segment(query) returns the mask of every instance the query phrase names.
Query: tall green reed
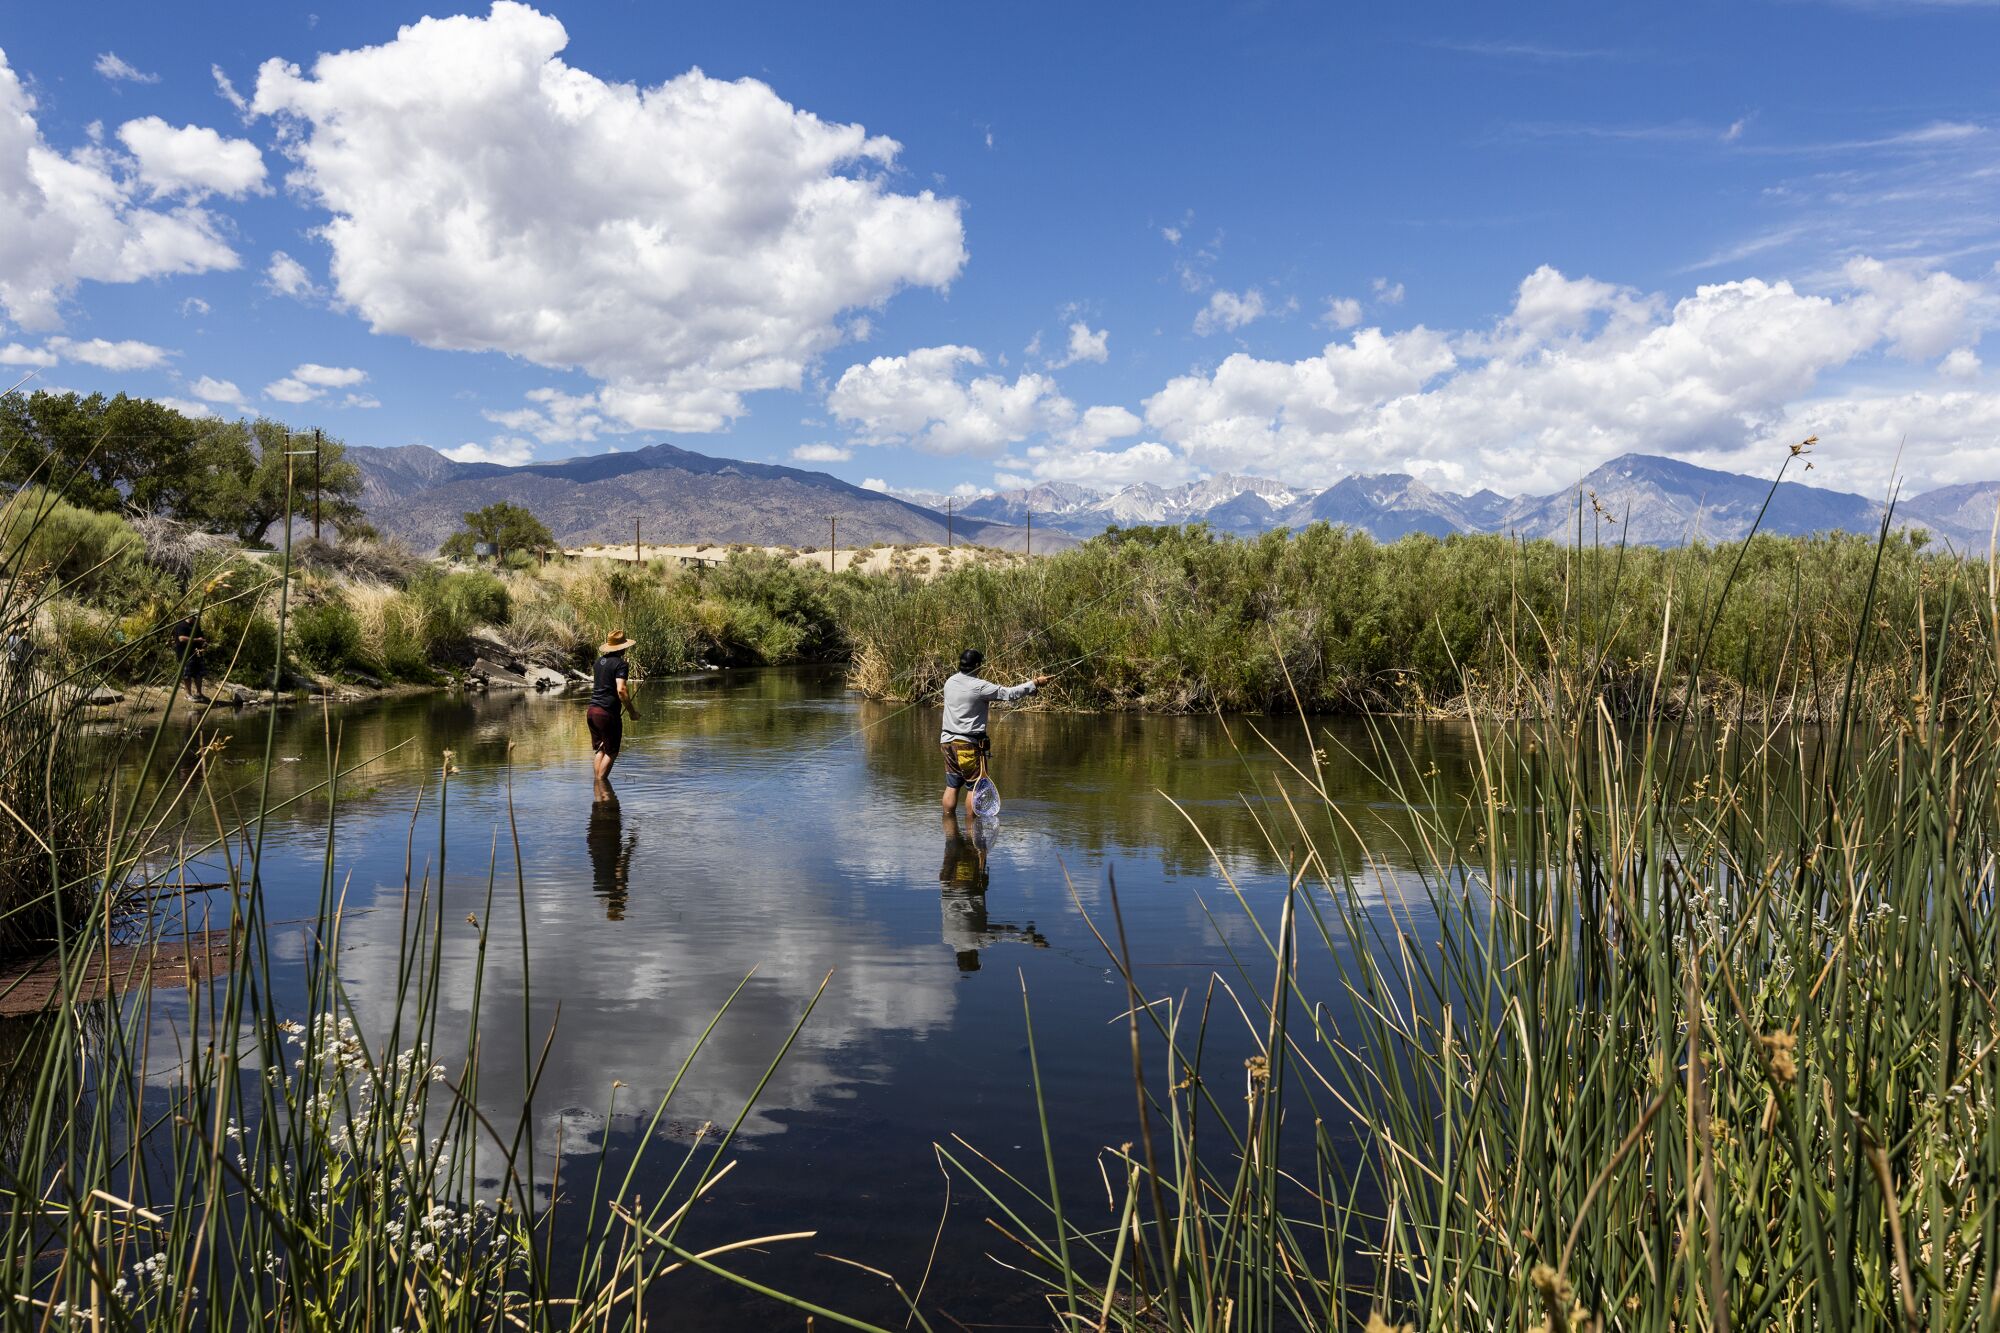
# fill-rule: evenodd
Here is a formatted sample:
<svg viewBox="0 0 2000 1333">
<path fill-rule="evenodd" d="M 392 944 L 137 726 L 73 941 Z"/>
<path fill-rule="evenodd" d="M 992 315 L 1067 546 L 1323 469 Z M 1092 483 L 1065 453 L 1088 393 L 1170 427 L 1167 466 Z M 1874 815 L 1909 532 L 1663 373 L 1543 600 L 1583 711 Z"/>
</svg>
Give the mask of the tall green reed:
<svg viewBox="0 0 2000 1333">
<path fill-rule="evenodd" d="M 1289 886 L 1274 920 L 1215 862 L 1259 942 L 1197 996 L 1148 993 L 1115 929 L 1099 935 L 1127 984 L 1141 1134 L 1103 1156 L 1109 1206 L 1082 1210 L 1054 1192 L 1010 1175 L 963 1141 L 941 1152 L 982 1190 L 1016 1248 L 1004 1256 L 1045 1282 L 1058 1327 L 1150 1329 L 1341 1327 L 1456 1329 L 1982 1328 L 2000 1326 L 1996 980 L 2000 972 L 2000 580 L 1991 561 L 1914 590 L 1907 625 L 1877 619 L 1880 567 L 1862 593 L 1853 641 L 1833 660 L 1803 649 L 1797 623 L 1773 619 L 1765 631 L 1789 647 L 1768 695 L 1705 727 L 1682 721 L 1665 697 L 1676 662 L 1699 676 L 1729 589 L 1675 603 L 1642 706 L 1619 718 L 1587 673 L 1530 724 L 1473 727 L 1475 796 L 1464 801 L 1384 730 L 1366 755 L 1415 821 L 1403 835 L 1334 800 L 1320 756 L 1271 752 L 1276 778 L 1250 807 Z M 1773 723 L 1787 692 L 1812 688 L 1845 701 L 1823 726 Z M 1568 623 L 1543 628 L 1594 645 L 1580 609 L 1615 599 L 1614 584 L 1580 583 Z M 1217 1070 L 1214 1048 L 1249 1041 L 1247 1064 Z"/>
<path fill-rule="evenodd" d="M 1321 524 L 1241 540 L 1194 529 L 1143 530 L 1106 536 L 1028 565 L 971 567 L 925 582 L 910 577 L 863 580 L 846 589 L 840 619 L 852 649 L 851 681 L 872 696 L 911 700 L 936 689 L 962 646 L 982 647 L 994 674 L 1023 677 L 1070 663 L 1048 693 L 1062 707 L 1170 712 L 1290 712 L 1296 701 L 1313 713 L 1417 712 L 1502 717 L 1542 716 L 1588 687 L 1624 716 L 1651 700 L 1675 710 L 1730 715 L 1741 704 L 1781 707 L 1798 719 L 1829 720 L 1843 708 L 1840 676 L 1799 672 L 1801 661 L 1838 662 L 1872 614 L 1875 636 L 1906 648 L 1928 631 L 1948 692 L 1969 687 L 1969 647 L 1919 623 L 1915 604 L 1951 583 L 1961 600 L 1977 590 L 1979 565 L 1898 535 L 1881 544 L 1853 534 L 1790 539 L 1756 535 L 1743 542 L 1667 549 L 1582 546 L 1488 536 L 1408 537 L 1388 544 Z M 1887 709 L 1896 682 L 1870 669 L 1853 681 L 1873 717 Z M 1691 674 L 1696 639 L 1675 619 L 1716 612 L 1698 674 Z M 1667 662 L 1667 689 L 1654 693 L 1664 632 L 1680 656 Z"/>
<path fill-rule="evenodd" d="M 869 1326 L 731 1275 L 728 1253 L 810 1238 L 809 1230 L 692 1248 L 679 1239 L 683 1225 L 731 1168 L 725 1156 L 743 1119 L 813 1011 L 808 997 L 734 1125 L 706 1128 L 667 1170 L 654 1170 L 655 1138 L 675 1091 L 729 1010 L 733 995 L 687 1053 L 621 1174 L 613 1174 L 607 1139 L 586 1189 L 562 1182 L 563 1161 L 535 1161 L 536 1082 L 557 1030 L 533 1037 L 527 986 L 519 1028 L 529 1077 L 518 1102 L 493 1106 L 480 1098 L 486 965 L 494 950 L 519 948 L 528 975 L 525 885 L 514 845 L 512 895 L 521 930 L 505 930 L 508 890 L 497 845 L 486 869 L 484 899 L 465 922 L 475 934 L 469 1018 L 454 1032 L 444 1015 L 465 997 L 444 994 L 444 957 L 459 926 L 446 909 L 453 754 L 439 755 L 436 782 L 416 796 L 402 892 L 371 908 L 400 914 L 392 993 L 371 1026 L 340 973 L 343 928 L 352 915 L 339 860 L 339 784 L 375 757 L 346 757 L 327 713 L 324 779 L 282 802 L 270 794 L 275 716 L 266 732 L 256 802 L 239 816 L 215 774 L 219 742 L 163 718 L 145 741 L 147 769 L 176 772 L 178 781 L 123 784 L 91 863 L 102 890 L 57 923 L 47 968 L 57 993 L 47 1017 L 7 1029 L 0 1083 L 10 1115 L 0 1157 L 0 1226 L 9 1259 L 0 1283 L 0 1323 L 9 1328 L 642 1329 L 672 1308 L 672 1277 L 695 1268 L 737 1280 L 784 1305 L 842 1325 Z M 272 819 L 308 797 L 327 801 L 317 909 L 304 923 L 268 917 L 263 844 Z M 289 567 L 277 573 L 277 632 L 285 632 Z M 420 861 L 416 841 L 428 809 L 436 851 Z M 220 861 L 222 879 L 190 885 L 191 868 Z M 296 944 L 305 961 L 290 974 L 283 959 Z"/>
</svg>

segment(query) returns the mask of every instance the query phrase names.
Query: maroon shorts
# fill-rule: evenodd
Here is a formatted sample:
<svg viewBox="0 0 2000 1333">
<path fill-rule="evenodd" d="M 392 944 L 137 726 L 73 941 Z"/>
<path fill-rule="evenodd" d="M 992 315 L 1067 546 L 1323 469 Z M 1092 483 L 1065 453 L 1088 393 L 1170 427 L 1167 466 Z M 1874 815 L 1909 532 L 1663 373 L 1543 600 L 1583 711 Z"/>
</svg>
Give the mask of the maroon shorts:
<svg viewBox="0 0 2000 1333">
<path fill-rule="evenodd" d="M 622 740 L 622 716 L 618 711 L 597 706 L 592 706 L 587 709 L 586 717 L 593 750 L 614 758 L 618 755 Z"/>
</svg>

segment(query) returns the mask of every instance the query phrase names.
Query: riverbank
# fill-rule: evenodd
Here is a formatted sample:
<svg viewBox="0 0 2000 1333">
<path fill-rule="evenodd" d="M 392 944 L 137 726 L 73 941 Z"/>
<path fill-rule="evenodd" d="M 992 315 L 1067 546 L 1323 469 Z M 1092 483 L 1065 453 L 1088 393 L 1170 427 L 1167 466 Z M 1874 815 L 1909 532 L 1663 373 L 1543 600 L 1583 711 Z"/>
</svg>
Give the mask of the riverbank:
<svg viewBox="0 0 2000 1333">
<path fill-rule="evenodd" d="M 90 515 L 91 558 L 34 612 L 32 637 L 70 662 L 115 661 L 122 690 L 175 678 L 174 626 L 198 615 L 213 677 L 255 690 L 277 671 L 308 689 L 364 693 L 399 686 L 437 686 L 494 672 L 562 677 L 584 670 L 613 629 L 638 641 L 631 660 L 641 677 L 718 667 L 838 664 L 867 697 L 900 703 L 934 696 L 964 646 L 983 649 L 992 679 L 1054 678 L 1028 707 L 1074 711 L 1310 713 L 1516 718 L 1568 713 L 1599 699 L 1614 712 L 1816 720 L 1834 715 L 1849 694 L 1877 721 L 1908 714 L 1892 682 L 1904 663 L 1921 659 L 1936 671 L 1947 708 L 1961 706 L 1976 648 L 1935 628 L 1943 607 L 1987 600 L 1986 563 L 1926 549 L 1917 539 L 1833 535 L 1670 549 L 1562 546 L 1489 536 L 1409 537 L 1386 544 L 1328 525 L 1237 540 L 1196 527 L 1116 530 L 1056 556 L 861 548 L 828 555 L 810 550 L 654 546 L 636 563 L 612 546 L 545 563 L 519 552 L 500 565 L 462 566 L 367 543 L 296 543 L 290 556 L 142 535 L 110 515 Z"/>
<path fill-rule="evenodd" d="M 200 716 L 212 713 L 248 713 L 268 708 L 289 709 L 331 703 L 346 705 L 384 702 L 444 692 L 455 687 L 444 684 L 391 684 L 385 685 L 325 684 L 310 688 L 274 692 L 235 685 L 212 687 L 206 704 L 191 700 L 181 688 L 152 684 L 139 684 L 120 689 L 107 688 L 99 698 L 84 701 L 82 715 L 85 721 L 151 722 L 173 714 Z"/>
</svg>

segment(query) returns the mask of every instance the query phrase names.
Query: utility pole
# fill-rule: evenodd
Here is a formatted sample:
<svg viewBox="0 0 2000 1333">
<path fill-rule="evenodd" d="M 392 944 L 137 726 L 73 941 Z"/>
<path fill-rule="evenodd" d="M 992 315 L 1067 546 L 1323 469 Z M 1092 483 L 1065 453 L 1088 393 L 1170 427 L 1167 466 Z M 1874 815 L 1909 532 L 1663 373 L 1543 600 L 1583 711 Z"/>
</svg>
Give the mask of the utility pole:
<svg viewBox="0 0 2000 1333">
<path fill-rule="evenodd" d="M 316 456 L 316 450 L 289 450 L 284 453 L 287 460 L 287 480 L 286 484 L 287 506 L 285 542 L 285 550 L 289 556 L 292 542 L 291 534 L 292 528 L 291 522 L 293 505 L 292 498 L 295 494 L 295 465 L 293 459 L 310 455 Z"/>
<path fill-rule="evenodd" d="M 837 550 L 837 518 L 829 517 L 829 574 L 834 575 Z"/>
<path fill-rule="evenodd" d="M 314 463 L 314 540 L 317 545 L 321 540 L 321 467 L 322 433 L 317 427 L 314 431 L 315 442 L 313 451 Z"/>
<path fill-rule="evenodd" d="M 1027 557 L 1032 557 L 1032 510 L 1026 510 L 1026 552 Z"/>
<path fill-rule="evenodd" d="M 947 495 L 946 505 L 947 550 L 952 549 L 952 514 L 953 498 Z"/>
<path fill-rule="evenodd" d="M 642 562 L 640 534 L 640 518 L 635 515 L 634 524 L 634 561 L 635 567 L 639 566 Z"/>
</svg>

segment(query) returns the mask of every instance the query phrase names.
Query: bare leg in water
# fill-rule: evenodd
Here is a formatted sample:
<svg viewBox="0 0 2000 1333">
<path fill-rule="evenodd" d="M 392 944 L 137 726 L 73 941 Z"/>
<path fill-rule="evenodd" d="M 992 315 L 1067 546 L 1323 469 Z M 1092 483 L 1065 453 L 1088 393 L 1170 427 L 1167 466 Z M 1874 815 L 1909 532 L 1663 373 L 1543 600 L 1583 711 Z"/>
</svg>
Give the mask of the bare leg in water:
<svg viewBox="0 0 2000 1333">
<path fill-rule="evenodd" d="M 615 793 L 608 780 L 615 761 L 615 756 L 599 748 L 593 753 L 594 796 L 597 801 L 615 800 Z"/>
</svg>

